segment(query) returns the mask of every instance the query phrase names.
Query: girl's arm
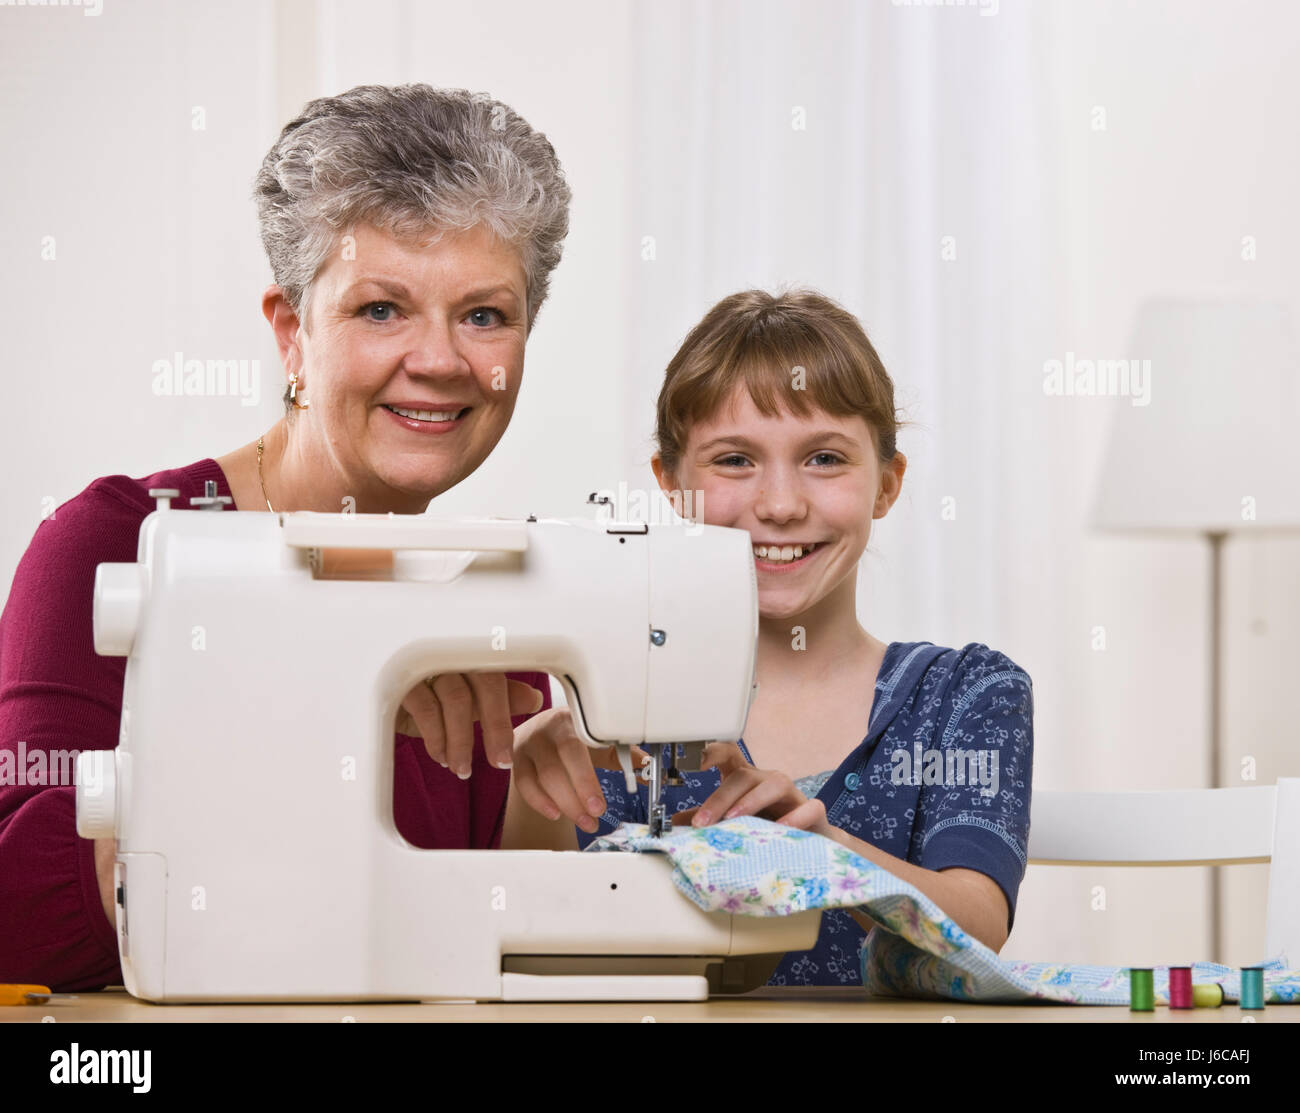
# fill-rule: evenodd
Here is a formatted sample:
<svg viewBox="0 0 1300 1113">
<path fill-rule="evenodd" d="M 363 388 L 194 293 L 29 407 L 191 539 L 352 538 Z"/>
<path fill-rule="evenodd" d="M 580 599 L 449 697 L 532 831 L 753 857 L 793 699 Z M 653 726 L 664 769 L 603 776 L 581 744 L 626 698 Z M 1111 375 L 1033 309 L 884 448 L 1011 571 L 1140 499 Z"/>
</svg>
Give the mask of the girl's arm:
<svg viewBox="0 0 1300 1113">
<path fill-rule="evenodd" d="M 965 931 L 995 952 L 1000 951 L 1008 936 L 1009 909 L 1006 898 L 998 884 L 987 876 L 974 870 L 954 867 L 935 871 L 922 868 L 890 854 L 827 823 L 823 828 L 809 828 L 834 840 L 860 856 L 873 862 L 925 894 Z M 875 925 L 864 913 L 853 912 L 854 917 L 866 928 Z"/>
</svg>

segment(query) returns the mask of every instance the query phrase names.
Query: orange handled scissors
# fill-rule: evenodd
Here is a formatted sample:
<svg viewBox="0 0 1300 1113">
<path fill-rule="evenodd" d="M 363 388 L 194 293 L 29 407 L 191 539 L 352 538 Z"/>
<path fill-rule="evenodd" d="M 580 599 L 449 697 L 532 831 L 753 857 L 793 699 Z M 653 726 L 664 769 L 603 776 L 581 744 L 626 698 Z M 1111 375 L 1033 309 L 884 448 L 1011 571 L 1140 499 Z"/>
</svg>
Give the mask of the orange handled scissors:
<svg viewBox="0 0 1300 1113">
<path fill-rule="evenodd" d="M 11 1005 L 43 1004 L 52 999 L 77 999 L 78 995 L 72 994 L 53 994 L 48 987 L 39 985 L 9 984 L 0 984 L 0 1006 Z"/>
</svg>

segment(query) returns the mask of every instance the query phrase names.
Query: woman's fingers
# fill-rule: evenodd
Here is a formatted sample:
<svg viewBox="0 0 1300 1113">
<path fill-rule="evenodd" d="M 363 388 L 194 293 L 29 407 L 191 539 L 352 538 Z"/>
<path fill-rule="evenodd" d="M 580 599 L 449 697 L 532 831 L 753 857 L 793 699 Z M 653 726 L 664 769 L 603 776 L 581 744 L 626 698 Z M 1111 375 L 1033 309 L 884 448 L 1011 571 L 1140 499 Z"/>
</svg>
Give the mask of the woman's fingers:
<svg viewBox="0 0 1300 1113">
<path fill-rule="evenodd" d="M 509 698 L 509 715 L 513 717 L 534 713 L 541 710 L 544 702 L 543 693 L 528 683 L 507 678 L 507 683 Z"/>
<path fill-rule="evenodd" d="M 465 675 L 472 691 L 474 705 L 471 709 L 471 761 L 472 757 L 472 722 L 475 717 L 479 721 L 486 758 L 497 769 L 509 769 L 513 760 L 514 729 L 511 720 L 511 706 L 505 673 L 472 672 Z"/>
<path fill-rule="evenodd" d="M 699 807 L 682 810 L 676 813 L 671 816 L 671 826 L 691 825 L 693 818 L 699 810 Z"/>
<path fill-rule="evenodd" d="M 446 755 L 446 741 L 441 706 L 433 693 L 425 683 L 419 683 L 403 699 L 402 707 L 408 719 L 413 721 L 410 729 L 405 729 L 400 715 L 396 728 L 398 732 L 406 734 L 417 734 L 423 738 L 426 750 L 431 759 L 445 768 L 447 764 Z"/>
<path fill-rule="evenodd" d="M 432 680 L 433 693 L 442 710 L 442 720 L 446 738 L 445 763 L 450 770 L 462 779 L 468 779 L 471 773 L 474 738 L 473 727 L 473 714 L 474 702 L 473 691 L 463 674 L 441 674 Z"/>
<path fill-rule="evenodd" d="M 509 679 L 504 673 L 472 672 L 431 677 L 415 686 L 403 700 L 395 724 L 396 733 L 423 737 L 427 752 L 434 761 L 464 777 L 471 773 L 474 741 L 473 722 L 480 722 L 487 760 L 498 768 L 509 768 L 513 758 L 513 717 L 532 714 L 540 710 L 544 702 L 543 694 L 529 683 Z"/>
</svg>

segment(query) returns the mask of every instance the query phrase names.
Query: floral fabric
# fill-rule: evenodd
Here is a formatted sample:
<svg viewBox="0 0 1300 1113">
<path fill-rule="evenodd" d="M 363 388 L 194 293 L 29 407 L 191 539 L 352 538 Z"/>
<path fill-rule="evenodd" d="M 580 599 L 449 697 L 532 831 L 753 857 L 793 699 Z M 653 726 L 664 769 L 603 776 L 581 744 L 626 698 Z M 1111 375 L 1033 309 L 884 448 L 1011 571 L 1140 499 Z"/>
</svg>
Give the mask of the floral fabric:
<svg viewBox="0 0 1300 1113">
<path fill-rule="evenodd" d="M 831 824 L 893 856 L 932 871 L 956 866 L 977 871 L 997 882 L 1009 905 L 1009 930 L 1014 921 L 1017 892 L 1026 868 L 1032 772 L 1032 687 L 1029 676 L 1004 654 L 976 642 L 957 650 L 924 642 L 891 642 L 876 676 L 872 707 L 865 737 L 815 790 Z M 831 908 L 823 914 L 819 937 L 811 950 L 787 953 L 770 980 L 771 985 L 855 985 L 861 982 L 859 955 L 867 933 L 847 912 Z M 629 794 L 621 771 L 596 770 L 607 805 L 595 836 L 576 828 L 579 847 L 614 831 L 621 823 L 648 824 L 645 789 Z M 662 800 L 669 814 L 701 805 L 720 783 L 718 771 L 682 772 L 682 785 L 663 787 Z M 754 764 L 743 738 L 737 741 L 747 760 Z M 972 769 L 971 754 L 982 758 Z"/>
<path fill-rule="evenodd" d="M 1001 1003 L 1033 1001 L 1103 1005 L 1129 1005 L 1128 975 L 1126 968 L 1003 961 L 987 946 L 970 936 L 924 894 L 881 867 L 825 837 L 753 817 L 741 817 L 702 828 L 679 826 L 661 838 L 651 838 L 645 824 L 627 824 L 592 841 L 587 851 L 662 852 L 672 860 L 674 885 L 702 910 L 761 916 L 788 915 L 803 911 L 859 908 L 885 929 L 871 932 L 859 955 L 858 980 L 874 995 Z M 1265 1001 L 1272 1003 L 1300 1003 L 1300 971 L 1286 969 L 1281 958 L 1265 963 Z M 1193 967 L 1193 983 L 1221 983 L 1227 1002 L 1239 1000 L 1239 975 L 1228 967 L 1200 962 Z M 1155 1002 L 1167 1005 L 1168 967 L 1154 968 Z"/>
</svg>

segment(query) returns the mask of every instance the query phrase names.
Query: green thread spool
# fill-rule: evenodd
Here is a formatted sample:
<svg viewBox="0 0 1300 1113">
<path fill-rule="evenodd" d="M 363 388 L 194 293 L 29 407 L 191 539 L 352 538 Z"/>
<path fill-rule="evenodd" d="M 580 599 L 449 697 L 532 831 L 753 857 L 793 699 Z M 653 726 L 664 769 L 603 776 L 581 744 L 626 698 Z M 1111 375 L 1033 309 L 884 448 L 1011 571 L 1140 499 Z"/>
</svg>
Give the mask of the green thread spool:
<svg viewBox="0 0 1300 1113">
<path fill-rule="evenodd" d="M 1154 1011 L 1154 981 L 1152 968 L 1129 968 L 1131 1001 L 1130 1005 L 1131 1011 Z"/>
<path fill-rule="evenodd" d="M 1222 986 L 1216 982 L 1211 984 L 1197 985 L 1193 986 L 1192 991 L 1193 1006 L 1199 1008 L 1216 1008 L 1222 1005 L 1224 997 Z"/>
<path fill-rule="evenodd" d="M 1259 967 L 1241 968 L 1240 1009 L 1259 1010 L 1265 1008 L 1263 968 Z"/>
</svg>

